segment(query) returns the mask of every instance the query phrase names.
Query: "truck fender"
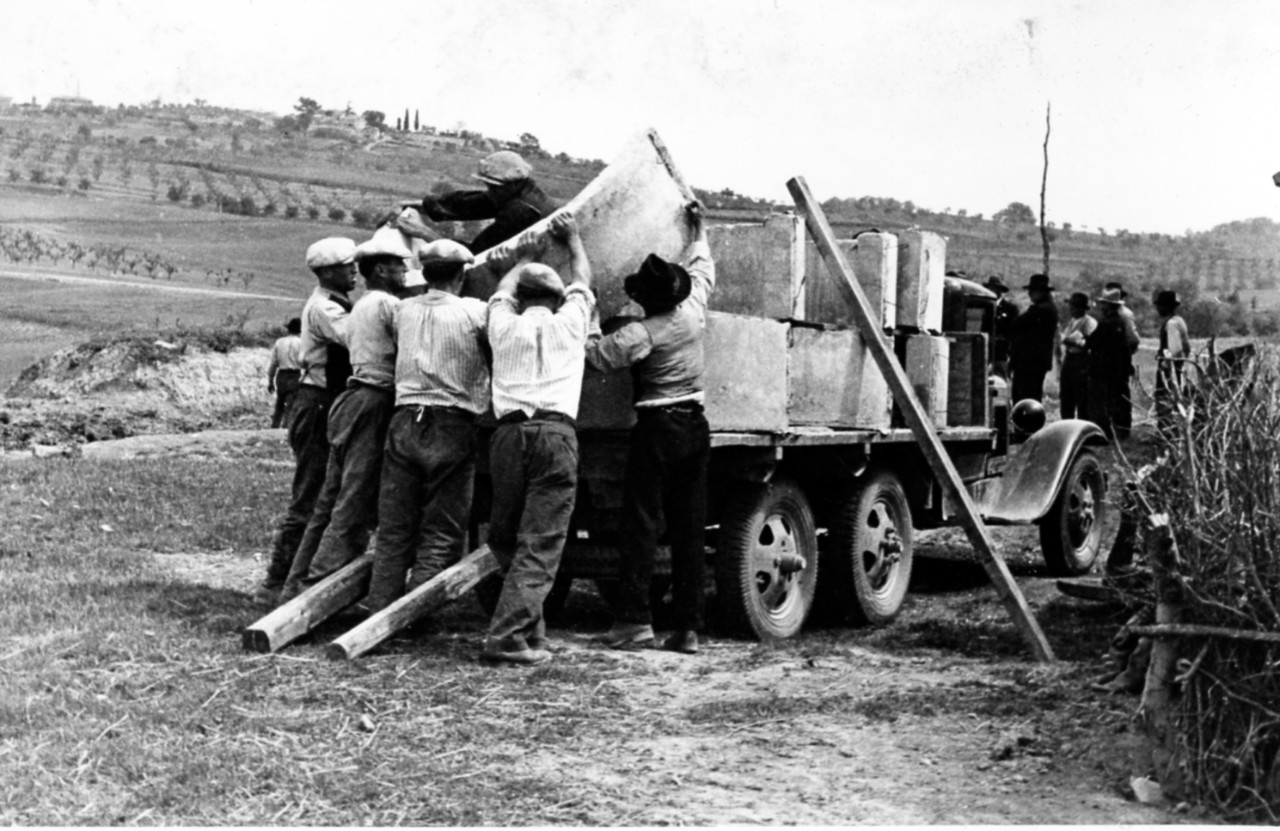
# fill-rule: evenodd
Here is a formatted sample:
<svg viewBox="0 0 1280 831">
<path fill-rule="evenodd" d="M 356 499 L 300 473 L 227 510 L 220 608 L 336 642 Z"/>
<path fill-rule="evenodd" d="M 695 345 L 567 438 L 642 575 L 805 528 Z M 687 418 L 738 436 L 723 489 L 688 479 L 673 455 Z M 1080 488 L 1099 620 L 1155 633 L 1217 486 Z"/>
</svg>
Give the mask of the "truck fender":
<svg viewBox="0 0 1280 831">
<path fill-rule="evenodd" d="M 985 513 L 987 521 L 997 524 L 1019 524 L 1034 523 L 1047 514 L 1061 488 L 1068 469 L 1082 448 L 1107 444 L 1107 440 L 1100 428 L 1091 422 L 1075 419 L 1067 419 L 1051 423 L 1032 435 L 1009 462 L 1001 478 L 997 497 Z"/>
</svg>

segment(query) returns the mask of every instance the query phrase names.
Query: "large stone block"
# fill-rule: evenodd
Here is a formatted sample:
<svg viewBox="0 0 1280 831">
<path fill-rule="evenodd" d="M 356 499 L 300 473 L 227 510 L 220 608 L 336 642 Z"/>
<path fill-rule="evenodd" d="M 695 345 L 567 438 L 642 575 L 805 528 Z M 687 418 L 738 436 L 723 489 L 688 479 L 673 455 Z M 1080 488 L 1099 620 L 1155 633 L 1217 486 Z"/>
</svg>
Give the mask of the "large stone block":
<svg viewBox="0 0 1280 831">
<path fill-rule="evenodd" d="M 787 324 L 772 320 L 709 311 L 707 318 L 705 391 L 707 417 L 712 430 L 751 431 L 783 431 L 787 425 Z"/>
<path fill-rule="evenodd" d="M 947 411 L 949 368 L 949 343 L 946 337 L 920 334 L 903 335 L 904 345 L 902 357 L 905 372 L 909 382 L 926 413 L 936 427 L 947 427 Z"/>
<path fill-rule="evenodd" d="M 896 324 L 898 265 L 898 240 L 893 234 L 878 232 L 864 232 L 855 239 L 837 241 L 853 268 L 855 277 L 868 299 L 874 316 L 883 328 L 892 329 Z M 843 279 L 828 269 L 815 244 L 810 240 L 806 245 L 805 280 L 805 320 L 853 328 L 855 324 L 851 307 L 837 281 Z"/>
<path fill-rule="evenodd" d="M 830 331 L 793 327 L 790 334 L 788 414 L 791 424 L 874 429 L 886 429 L 890 426 L 893 401 L 887 383 L 858 332 L 847 329 Z"/>
<path fill-rule="evenodd" d="M 942 331 L 945 272 L 946 243 L 943 237 L 933 232 L 912 229 L 899 233 L 896 326 L 911 330 L 937 332 Z"/>
<path fill-rule="evenodd" d="M 773 215 L 763 223 L 756 223 L 712 226 L 708 228 L 708 239 L 716 266 L 717 285 L 709 303 L 714 311 L 779 319 L 793 318 L 792 286 L 796 268 L 792 253 L 798 227 L 796 217 L 788 215 Z"/>
</svg>

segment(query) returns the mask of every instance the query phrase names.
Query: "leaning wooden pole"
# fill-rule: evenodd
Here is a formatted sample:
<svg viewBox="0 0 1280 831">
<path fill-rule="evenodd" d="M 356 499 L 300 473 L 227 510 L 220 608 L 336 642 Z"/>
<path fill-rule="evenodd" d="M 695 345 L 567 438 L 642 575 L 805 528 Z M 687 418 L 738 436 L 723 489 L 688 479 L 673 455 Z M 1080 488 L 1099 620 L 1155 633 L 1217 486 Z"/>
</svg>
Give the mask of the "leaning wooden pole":
<svg viewBox="0 0 1280 831">
<path fill-rule="evenodd" d="M 830 272 L 843 277 L 835 282 L 850 305 L 864 344 L 868 348 L 886 380 L 934 475 L 946 494 L 959 505 L 961 522 L 1012 619 L 1036 658 L 1042 661 L 1054 661 L 1054 654 L 1007 566 L 998 554 L 975 505 L 940 440 L 931 420 L 916 397 L 905 372 L 881 334 L 869 303 L 833 233 L 821 207 L 802 178 L 788 180 L 787 187 L 801 212 Z"/>
<path fill-rule="evenodd" d="M 362 598 L 367 591 L 372 568 L 372 554 L 367 554 L 360 557 L 292 600 L 262 618 L 244 631 L 242 641 L 244 649 L 262 653 L 274 652 L 305 634 L 333 615 Z"/>
<path fill-rule="evenodd" d="M 327 658 L 339 660 L 353 659 L 368 652 L 383 642 L 396 632 L 430 612 L 460 597 L 473 588 L 484 578 L 499 571 L 499 564 L 486 544 L 386 608 L 371 616 L 359 625 L 328 645 L 325 652 Z"/>
</svg>

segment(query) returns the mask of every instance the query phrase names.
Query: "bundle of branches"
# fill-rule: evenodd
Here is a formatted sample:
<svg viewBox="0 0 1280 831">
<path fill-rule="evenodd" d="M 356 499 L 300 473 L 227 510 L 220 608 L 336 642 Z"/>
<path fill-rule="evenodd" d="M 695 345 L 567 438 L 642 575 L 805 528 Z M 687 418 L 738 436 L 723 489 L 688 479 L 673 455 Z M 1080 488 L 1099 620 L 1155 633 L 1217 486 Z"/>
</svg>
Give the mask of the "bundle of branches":
<svg viewBox="0 0 1280 831">
<path fill-rule="evenodd" d="M 1168 515 L 1172 539 L 1163 564 L 1152 561 L 1159 603 L 1156 626 L 1143 627 L 1171 652 L 1166 688 L 1171 694 L 1150 696 L 1153 679 L 1161 675 L 1154 652 L 1143 707 L 1167 709 L 1165 713 L 1144 712 L 1144 719 L 1166 725 L 1155 758 L 1163 781 L 1188 799 L 1212 806 L 1234 821 L 1280 821 L 1280 490 L 1280 363 L 1272 352 L 1229 367 L 1217 360 L 1173 396 L 1172 415 L 1162 427 L 1166 454 L 1140 482 L 1140 496 L 1148 513 Z"/>
</svg>

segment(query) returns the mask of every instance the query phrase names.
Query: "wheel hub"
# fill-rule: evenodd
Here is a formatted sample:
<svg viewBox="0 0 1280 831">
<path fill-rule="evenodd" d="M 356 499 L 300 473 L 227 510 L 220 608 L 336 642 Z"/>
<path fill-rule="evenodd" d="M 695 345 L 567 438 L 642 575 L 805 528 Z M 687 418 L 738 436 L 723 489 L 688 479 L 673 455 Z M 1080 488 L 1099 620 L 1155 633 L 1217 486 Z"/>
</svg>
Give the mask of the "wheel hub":
<svg viewBox="0 0 1280 831">
<path fill-rule="evenodd" d="M 754 553 L 756 587 L 766 608 L 773 614 L 782 614 L 795 597 L 794 589 L 798 576 L 808 565 L 806 559 L 799 554 L 795 530 L 785 516 L 771 515 L 765 521 L 757 538 Z"/>
<path fill-rule="evenodd" d="M 877 503 L 868 514 L 865 524 L 866 540 L 867 544 L 863 551 L 863 567 L 870 583 L 877 590 L 883 588 L 888 582 L 893 570 L 900 561 L 903 551 L 903 542 L 899 534 L 891 513 L 883 503 Z"/>
</svg>

